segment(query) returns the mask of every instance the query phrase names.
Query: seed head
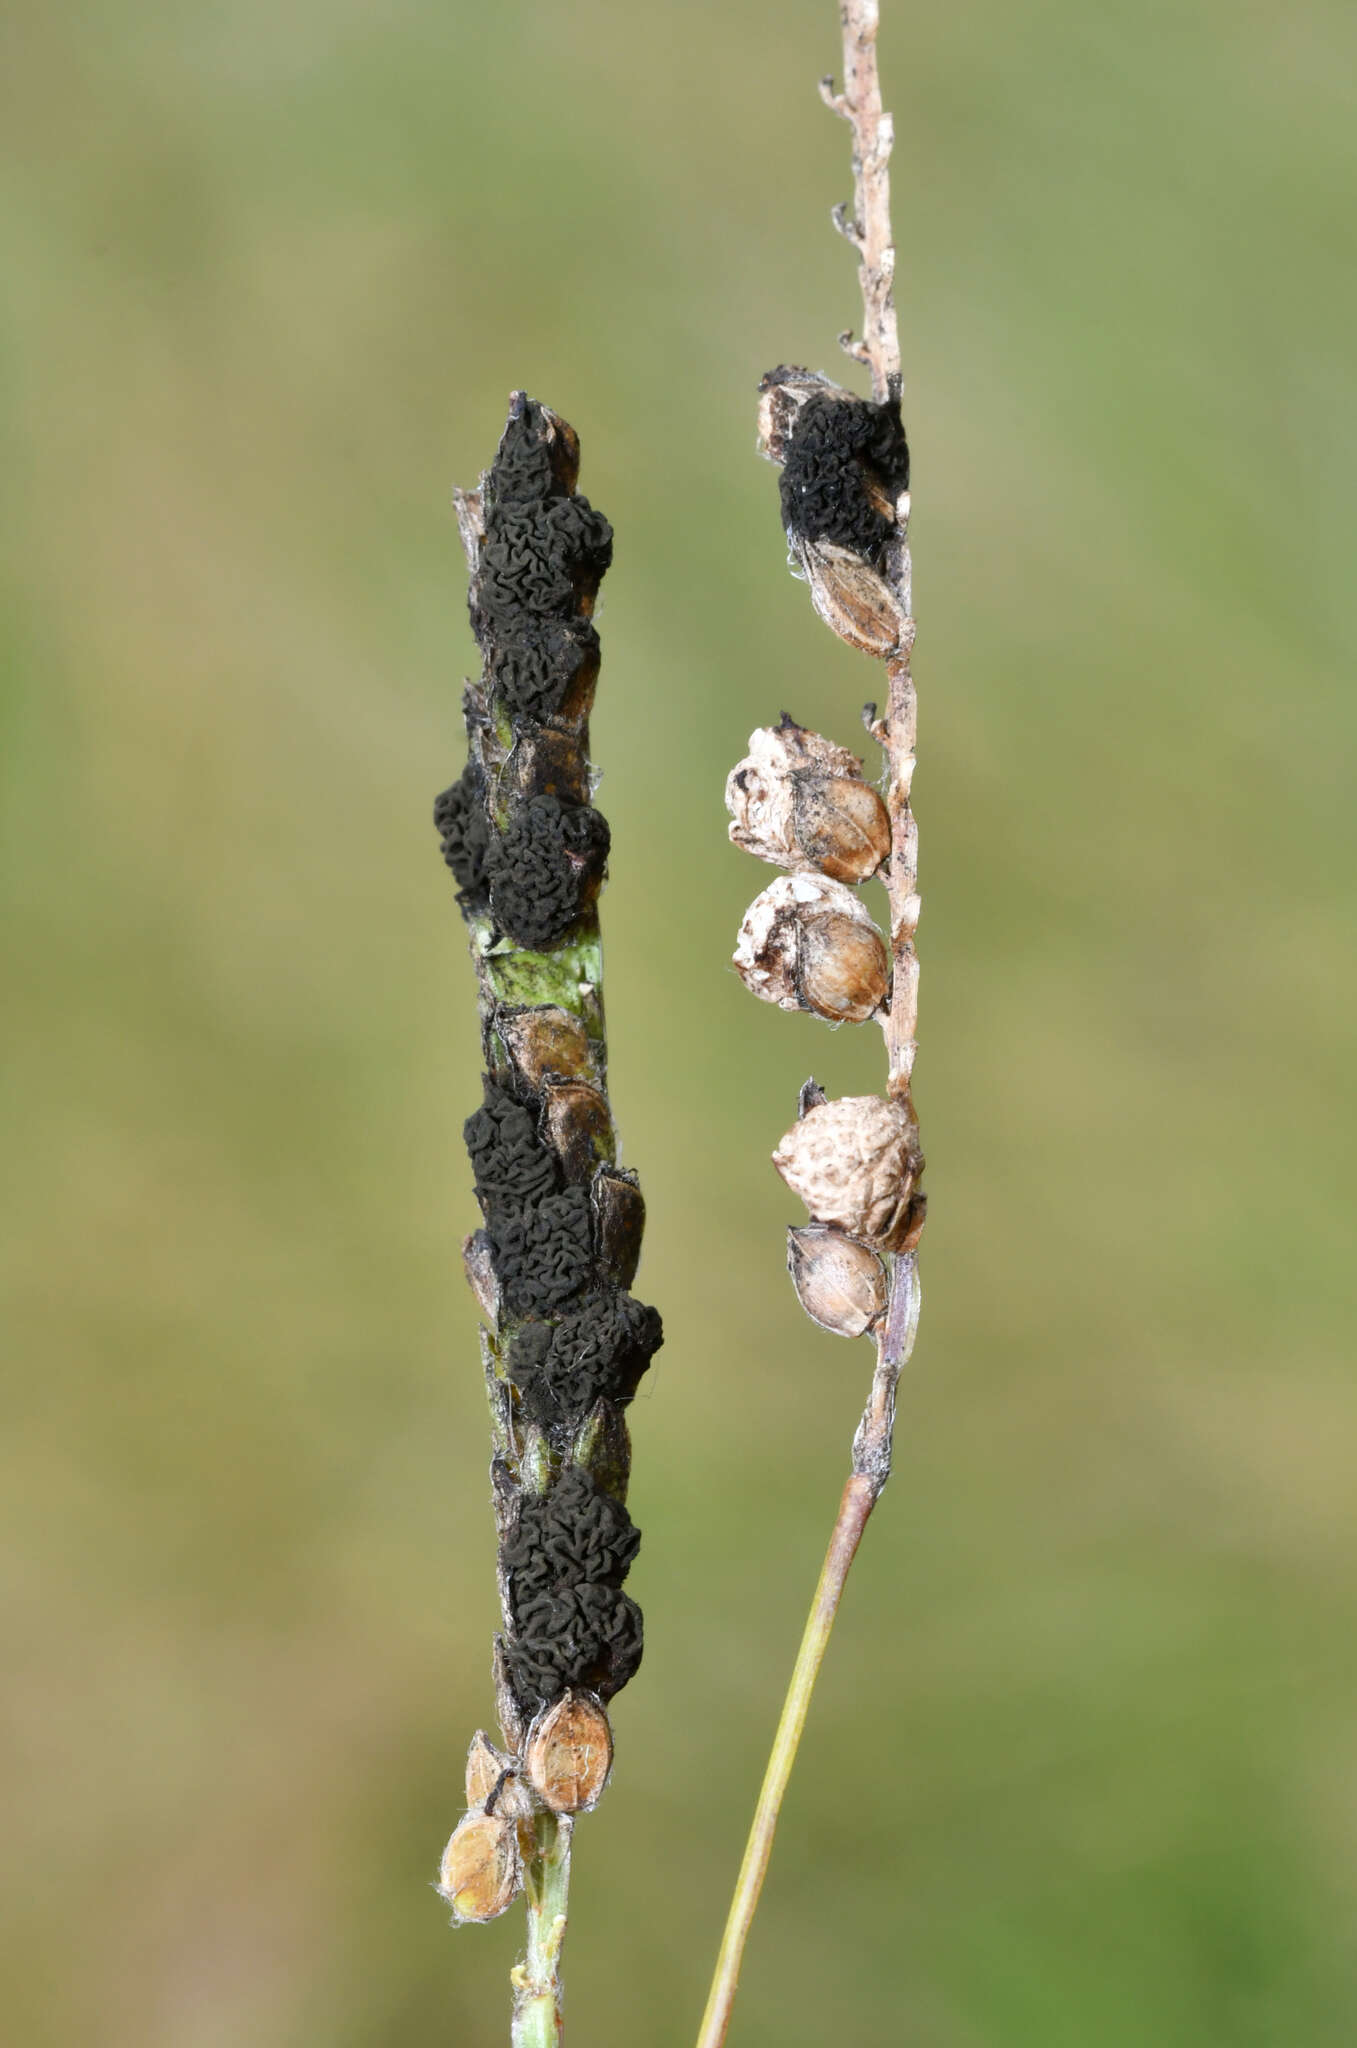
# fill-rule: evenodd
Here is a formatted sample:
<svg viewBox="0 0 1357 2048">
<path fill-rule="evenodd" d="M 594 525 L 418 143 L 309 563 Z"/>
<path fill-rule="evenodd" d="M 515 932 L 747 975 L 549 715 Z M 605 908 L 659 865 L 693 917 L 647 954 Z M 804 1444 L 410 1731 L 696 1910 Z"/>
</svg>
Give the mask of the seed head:
<svg viewBox="0 0 1357 2048">
<path fill-rule="evenodd" d="M 740 931 L 734 962 L 746 986 L 758 996 L 789 1010 L 806 1009 L 831 1021 L 864 1022 L 882 1006 L 888 986 L 889 960 L 885 943 L 860 899 L 844 884 L 819 875 L 797 874 L 779 877 L 751 905 Z"/>
<path fill-rule="evenodd" d="M 838 1227 L 880 1249 L 897 1250 L 911 1222 L 911 1198 L 922 1167 L 914 1119 L 900 1105 L 874 1097 L 849 1097 L 826 1102 L 813 1108 L 786 1133 L 773 1154 L 773 1163 L 788 1186 L 804 1201 L 813 1220 Z"/>
<path fill-rule="evenodd" d="M 500 1916 L 512 1902 L 522 1884 L 516 1826 L 505 1814 L 472 1812 L 463 1817 L 443 1852 L 437 1889 L 452 1908 L 456 1922 L 484 1922 Z"/>
<path fill-rule="evenodd" d="M 763 860 L 794 870 L 816 870 L 842 882 L 855 883 L 874 873 L 891 851 L 890 821 L 880 795 L 862 779 L 862 763 L 856 756 L 785 717 L 779 727 L 759 729 L 750 736 L 750 754 L 733 769 L 726 786 L 726 803 L 732 817 L 730 840 Z"/>
<path fill-rule="evenodd" d="M 802 1308 L 821 1328 L 853 1339 L 872 1329 L 886 1310 L 888 1298 L 887 1272 L 879 1255 L 867 1245 L 843 1233 L 816 1223 L 788 1231 L 788 1267 Z"/>
<path fill-rule="evenodd" d="M 612 1765 L 613 1747 L 609 1718 L 598 1700 L 588 1693 L 570 1691 L 534 1719 L 525 1747 L 524 1760 L 529 1781 L 539 1800 L 554 1812 L 572 1814 L 593 1809 L 604 1788 Z"/>
</svg>

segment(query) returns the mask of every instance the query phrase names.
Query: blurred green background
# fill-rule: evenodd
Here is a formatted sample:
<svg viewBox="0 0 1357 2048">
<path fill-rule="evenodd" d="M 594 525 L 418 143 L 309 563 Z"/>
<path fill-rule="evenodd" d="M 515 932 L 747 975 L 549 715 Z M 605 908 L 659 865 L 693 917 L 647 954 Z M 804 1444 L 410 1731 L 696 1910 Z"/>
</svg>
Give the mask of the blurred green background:
<svg viewBox="0 0 1357 2048">
<path fill-rule="evenodd" d="M 462 760 L 457 692 L 474 659 L 449 492 L 490 460 L 513 385 L 549 400 L 582 432 L 585 489 L 617 525 L 595 743 L 615 848 L 605 913 L 616 1112 L 652 1207 L 640 1292 L 663 1307 L 670 1339 L 633 1414 L 646 1667 L 619 1705 L 615 1787 L 581 1833 L 568 1968 L 572 2038 L 595 2048 L 676 2048 L 692 2038 L 762 1759 L 837 1494 L 871 1359 L 802 1320 L 782 1271 L 791 1202 L 766 1161 L 810 1070 L 837 1093 L 876 1089 L 881 1043 L 756 1005 L 727 965 L 742 906 L 772 875 L 728 848 L 720 789 L 751 728 L 787 710 L 850 744 L 876 675 L 821 629 L 784 567 L 774 473 L 754 459 L 753 387 L 779 359 L 836 369 L 857 286 L 827 210 L 849 191 L 847 139 L 813 91 L 839 55 L 833 6 L 337 0 L 17 0 L 3 25 L 3 812 L 6 1720 L 3 2003 L 15 2048 L 372 2048 L 501 2042 L 521 1915 L 454 1936 L 429 1886 L 473 1728 L 488 1718 L 493 1592 L 482 1397 L 457 1241 L 475 1221 L 459 1130 L 477 1088 L 472 981 L 428 806 Z M 1354 17 L 1338 5 L 910 8 L 887 0 L 883 74 L 899 123 L 895 207 L 914 480 L 925 968 L 918 1093 L 930 1163 L 924 1330 L 904 1402 L 897 1472 L 852 1582 L 790 1799 L 732 2039 L 741 2048 L 889 2041 L 915 2048 L 1348 2048 L 1357 2035 L 1357 1391 L 1353 1379 L 1353 946 Z"/>
</svg>

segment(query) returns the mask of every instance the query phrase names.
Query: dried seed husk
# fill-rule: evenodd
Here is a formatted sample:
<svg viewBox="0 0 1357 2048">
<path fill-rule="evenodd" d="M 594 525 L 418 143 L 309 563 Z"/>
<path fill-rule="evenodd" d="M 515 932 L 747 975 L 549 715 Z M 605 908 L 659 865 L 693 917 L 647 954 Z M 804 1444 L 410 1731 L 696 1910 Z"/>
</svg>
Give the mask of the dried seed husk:
<svg viewBox="0 0 1357 2048">
<path fill-rule="evenodd" d="M 909 622 L 892 588 L 878 572 L 849 549 L 823 540 L 795 543 L 794 555 L 809 585 L 812 602 L 817 613 L 837 636 L 858 650 L 884 660 L 899 650 Z"/>
<path fill-rule="evenodd" d="M 538 1092 L 548 1077 L 572 1078 L 589 1076 L 592 1066 L 591 1051 L 585 1023 L 557 1006 L 546 1005 L 512 1011 L 500 1009 L 494 1022 L 515 1066 L 533 1092 Z"/>
<path fill-rule="evenodd" d="M 556 1813 L 573 1814 L 592 1809 L 601 1795 L 612 1765 L 613 1745 L 609 1719 L 600 1702 L 591 1693 L 569 1692 L 537 1716 L 528 1734 L 524 1759 L 529 1782 L 540 1801 Z"/>
<path fill-rule="evenodd" d="M 513 1768 L 515 1759 L 496 1747 L 485 1730 L 477 1730 L 469 1746 L 466 1766 L 465 1789 L 468 1808 L 480 1809 L 499 1785 L 505 1771 Z"/>
<path fill-rule="evenodd" d="M 645 1202 L 636 1176 L 628 1168 L 602 1168 L 595 1176 L 591 1191 L 594 1214 L 598 1263 L 621 1289 L 629 1288 L 635 1278 L 640 1258 L 645 1217 Z"/>
<path fill-rule="evenodd" d="M 501 1813 L 471 1812 L 462 1819 L 446 1846 L 441 1862 L 438 1890 L 452 1908 L 456 1922 L 484 1922 L 499 1916 L 510 1906 L 522 1882 L 516 1823 Z"/>
<path fill-rule="evenodd" d="M 492 1325 L 497 1321 L 500 1302 L 499 1284 L 493 1269 L 490 1241 L 485 1229 L 478 1229 L 465 1239 L 462 1246 L 464 1268 L 469 1285 L 480 1310 Z"/>
<path fill-rule="evenodd" d="M 520 1760 L 498 1749 L 483 1730 L 477 1732 L 469 1748 L 466 1769 L 466 1796 L 469 1808 L 486 1810 L 512 1821 L 529 1819 L 536 1810 L 536 1802 L 523 1777 Z"/>
<path fill-rule="evenodd" d="M 549 1083 L 544 1092 L 544 1114 L 546 1138 L 560 1159 L 567 1181 L 587 1185 L 598 1165 L 610 1159 L 614 1144 L 609 1104 L 600 1091 L 588 1083 L 573 1080 Z"/>
<path fill-rule="evenodd" d="M 773 1163 L 788 1186 L 804 1201 L 812 1219 L 844 1230 L 879 1249 L 898 1250 L 913 1220 L 911 1201 L 923 1164 L 913 1117 L 902 1105 L 875 1097 L 848 1097 L 829 1101 L 813 1108 L 786 1133 L 773 1154 Z"/>
<path fill-rule="evenodd" d="M 889 957 L 885 942 L 859 898 L 843 884 L 820 875 L 797 874 L 780 877 L 752 903 L 740 931 L 733 962 L 751 992 L 788 1010 L 805 1009 L 834 1022 L 867 1020 L 883 1005 L 889 983 Z"/>
<path fill-rule="evenodd" d="M 822 1329 L 853 1339 L 872 1330 L 884 1314 L 888 1303 L 888 1278 L 883 1260 L 870 1246 L 839 1231 L 817 1223 L 788 1230 L 788 1267 L 802 1308 Z"/>
</svg>

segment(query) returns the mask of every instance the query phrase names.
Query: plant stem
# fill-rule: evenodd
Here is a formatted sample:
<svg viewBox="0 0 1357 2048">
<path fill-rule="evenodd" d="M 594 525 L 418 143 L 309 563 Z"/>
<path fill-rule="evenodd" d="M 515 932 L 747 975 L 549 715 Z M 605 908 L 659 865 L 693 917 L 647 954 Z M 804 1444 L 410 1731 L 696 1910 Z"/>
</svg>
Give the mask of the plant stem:
<svg viewBox="0 0 1357 2048">
<path fill-rule="evenodd" d="M 919 1317 L 920 1295 L 915 1254 L 905 1254 L 896 1261 L 889 1320 L 878 1345 L 878 1362 L 869 1399 L 853 1443 L 853 1468 L 845 1487 L 786 1696 L 746 1846 L 696 2047 L 720 2048 L 726 2039 L 748 1934 L 757 1907 L 783 1799 L 800 1744 L 814 1688 L 850 1569 L 867 1523 L 889 1475 L 896 1386 L 913 1347 Z"/>
<path fill-rule="evenodd" d="M 573 1822 L 567 1817 L 542 1812 L 535 1822 L 535 1852 L 525 1860 L 527 1955 L 511 1972 L 514 2001 L 511 2048 L 560 2048 L 564 2040 L 563 1999 L 560 1965 L 567 1924 Z"/>
<path fill-rule="evenodd" d="M 873 1509 L 891 1473 L 897 1383 L 915 1345 L 921 1302 L 915 1247 L 924 1212 L 920 1203 L 917 1226 L 892 1264 L 890 1297 L 869 1398 L 853 1441 L 852 1464 L 788 1689 L 744 1855 L 698 2040 L 698 2048 L 720 2048 L 726 2039 L 746 1942 L 768 1865 L 779 1813 L 803 1732 L 813 1691 L 852 1562 Z M 870 370 L 875 402 L 900 404 L 903 382 L 894 294 L 895 254 L 890 214 L 889 163 L 894 137 L 892 117 L 882 107 L 877 61 L 878 0 L 839 0 L 845 74 L 842 93 L 829 77 L 820 82 L 821 97 L 853 130 L 854 206 L 834 209 L 834 224 L 857 252 L 864 313 L 862 340 L 839 336 L 846 353 Z M 908 536 L 909 497 L 905 493 L 896 508 L 896 527 L 884 569 L 907 623 L 898 652 L 887 663 L 887 714 L 869 727 L 885 752 L 885 793 L 893 844 L 887 873 L 893 970 L 890 1007 L 884 1019 L 890 1097 L 913 1117 L 911 1083 L 917 1040 L 918 962 L 913 944 L 921 907 L 917 887 L 918 839 L 910 801 L 915 760 L 917 705 L 910 660 L 914 637 L 911 560 Z"/>
</svg>

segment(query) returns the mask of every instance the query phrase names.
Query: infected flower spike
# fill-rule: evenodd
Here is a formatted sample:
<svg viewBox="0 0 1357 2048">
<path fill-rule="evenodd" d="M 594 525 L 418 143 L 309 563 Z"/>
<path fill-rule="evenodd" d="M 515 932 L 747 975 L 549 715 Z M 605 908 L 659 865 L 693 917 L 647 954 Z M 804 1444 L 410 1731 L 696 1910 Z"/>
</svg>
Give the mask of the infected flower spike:
<svg viewBox="0 0 1357 2048">
<path fill-rule="evenodd" d="M 862 1022 L 873 1016 L 885 1000 L 889 979 L 889 958 L 884 940 L 858 896 L 843 884 L 819 875 L 799 874 L 780 877 L 757 897 L 742 925 L 733 962 L 750 992 L 787 1010 L 805 1009 L 834 1022 Z"/>
<path fill-rule="evenodd" d="M 886 1268 L 877 1253 L 864 1243 L 819 1223 L 788 1230 L 788 1268 L 803 1309 L 822 1329 L 854 1339 L 872 1330 L 884 1315 L 889 1298 Z"/>
<path fill-rule="evenodd" d="M 443 1853 L 437 1889 L 452 1908 L 455 1922 L 486 1922 L 506 1911 L 522 1885 L 516 1825 L 500 1813 L 471 1812 L 458 1824 Z"/>
<path fill-rule="evenodd" d="M 913 1117 L 899 1104 L 874 1097 L 847 1097 L 814 1106 L 784 1136 L 773 1154 L 773 1164 L 791 1190 L 803 1200 L 813 1220 L 840 1228 L 884 1251 L 900 1249 L 916 1218 L 911 1199 L 923 1166 Z"/>
<path fill-rule="evenodd" d="M 890 821 L 882 798 L 863 778 L 861 760 L 849 751 L 798 725 L 785 714 L 779 727 L 760 728 L 750 735 L 749 752 L 729 776 L 724 799 L 733 819 L 728 832 L 733 843 L 763 860 L 794 870 L 813 869 L 843 883 L 856 883 L 874 874 L 890 853 Z"/>
<path fill-rule="evenodd" d="M 591 1810 L 604 1790 L 612 1764 L 613 1744 L 609 1719 L 600 1702 L 588 1694 L 569 1692 L 535 1719 L 526 1741 L 524 1759 L 529 1782 L 540 1801 L 555 1813 L 571 1814 Z"/>
</svg>

